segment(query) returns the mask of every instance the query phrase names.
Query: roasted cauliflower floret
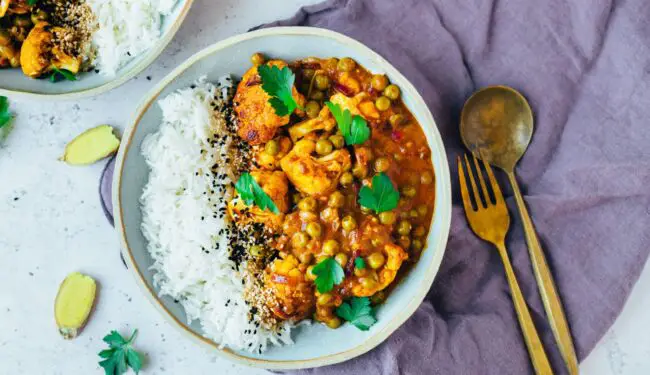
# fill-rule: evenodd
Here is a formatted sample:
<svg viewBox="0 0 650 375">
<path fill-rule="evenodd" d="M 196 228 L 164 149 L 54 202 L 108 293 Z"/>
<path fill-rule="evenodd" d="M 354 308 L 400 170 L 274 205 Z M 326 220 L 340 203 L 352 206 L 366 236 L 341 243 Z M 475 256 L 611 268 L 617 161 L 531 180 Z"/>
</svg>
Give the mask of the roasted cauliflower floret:
<svg viewBox="0 0 650 375">
<path fill-rule="evenodd" d="M 331 102 L 340 106 L 342 111 L 349 110 L 352 115 L 360 115 L 368 120 L 374 120 L 379 119 L 380 115 L 375 106 L 366 93 L 359 93 L 353 97 L 349 97 L 339 93 L 333 95 L 330 99 Z"/>
<path fill-rule="evenodd" d="M 54 33 L 65 31 L 61 28 L 52 27 L 46 22 L 40 22 L 32 29 L 23 44 L 20 56 L 20 64 L 25 75 L 33 78 L 37 78 L 51 71 L 53 66 L 59 69 L 65 69 L 75 74 L 79 72 L 81 63 L 79 58 L 72 57 L 66 54 L 53 44 Z"/>
<path fill-rule="evenodd" d="M 337 124 L 328 107 L 324 106 L 317 117 L 299 123 L 289 128 L 289 134 L 292 140 L 295 142 L 312 132 L 320 130 L 329 131 L 333 129 Z"/>
<path fill-rule="evenodd" d="M 240 197 L 236 197 L 228 203 L 228 211 L 230 216 L 237 222 L 241 224 L 245 224 L 253 222 L 263 223 L 270 228 L 281 228 L 283 221 L 283 214 L 287 212 L 289 208 L 288 181 L 283 171 L 265 171 L 260 170 L 250 172 L 252 178 L 259 184 L 262 189 L 273 201 L 281 214 L 275 214 L 269 210 L 263 210 L 257 206 L 248 206 Z"/>
<path fill-rule="evenodd" d="M 351 165 L 351 160 L 349 152 L 345 149 L 337 150 L 325 156 L 316 159 L 312 154 L 315 149 L 315 142 L 308 140 L 300 140 L 294 146 L 290 153 L 285 156 L 280 162 L 281 168 L 286 174 L 288 178 L 295 186 L 302 193 L 313 196 L 323 196 L 332 193 L 335 189 L 343 172 L 350 169 Z"/>
<path fill-rule="evenodd" d="M 277 129 L 288 124 L 291 116 L 280 116 L 276 115 L 275 110 L 269 102 L 270 96 L 263 90 L 258 72 L 258 66 L 254 66 L 245 73 L 239 85 L 234 99 L 235 105 L 235 110 L 239 123 L 238 133 L 240 137 L 252 145 L 264 144 L 275 136 Z M 300 107 L 304 107 L 305 101 L 304 96 L 297 91 L 295 87 L 293 89 L 293 97 Z M 276 66 L 280 69 L 288 65 L 285 62 L 280 60 L 271 60 L 266 64 L 272 66 Z"/>
<path fill-rule="evenodd" d="M 302 264 L 293 255 L 289 255 L 282 259 L 277 259 L 270 265 L 270 269 L 265 275 L 265 285 L 270 286 L 271 289 L 278 302 L 278 306 L 271 306 L 274 315 L 283 320 L 290 319 L 299 320 L 309 315 L 313 308 L 315 298 L 313 290 L 313 283 L 305 278 L 306 265 Z"/>
<path fill-rule="evenodd" d="M 363 276 L 359 276 L 357 282 L 352 289 L 353 295 L 359 297 L 368 297 L 386 288 L 395 278 L 403 262 L 408 258 L 408 254 L 399 246 L 392 243 L 388 243 L 384 245 L 383 252 L 369 255 L 372 257 L 378 257 L 383 260 L 383 264 L 376 269 L 368 270 Z"/>
</svg>

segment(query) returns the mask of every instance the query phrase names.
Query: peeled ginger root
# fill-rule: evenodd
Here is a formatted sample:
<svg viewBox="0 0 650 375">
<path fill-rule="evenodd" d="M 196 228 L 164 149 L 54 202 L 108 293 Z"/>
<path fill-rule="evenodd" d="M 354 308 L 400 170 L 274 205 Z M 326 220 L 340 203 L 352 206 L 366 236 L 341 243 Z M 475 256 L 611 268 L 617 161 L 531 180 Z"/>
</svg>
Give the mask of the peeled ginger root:
<svg viewBox="0 0 650 375">
<path fill-rule="evenodd" d="M 78 136 L 74 139 L 66 146 L 64 155 L 59 159 L 71 165 L 87 165 L 92 164 L 116 152 L 120 144 L 120 140 L 114 135 L 112 126 L 106 125 L 102 125 L 88 130 Z"/>
<path fill-rule="evenodd" d="M 55 302 L 55 319 L 60 333 L 64 339 L 72 339 L 76 337 L 83 327 L 92 309 L 95 300 L 96 292 L 96 285 L 95 280 L 88 276 L 75 272 L 67 276 L 62 283 L 59 289 Z"/>
</svg>

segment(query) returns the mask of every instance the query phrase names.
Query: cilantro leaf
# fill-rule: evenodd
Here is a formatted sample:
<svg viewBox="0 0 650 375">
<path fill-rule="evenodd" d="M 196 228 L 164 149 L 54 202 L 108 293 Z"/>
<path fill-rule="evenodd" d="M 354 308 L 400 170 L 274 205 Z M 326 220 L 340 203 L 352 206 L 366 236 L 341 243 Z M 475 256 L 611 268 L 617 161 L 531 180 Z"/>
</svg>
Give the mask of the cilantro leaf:
<svg viewBox="0 0 650 375">
<path fill-rule="evenodd" d="M 130 338 L 126 340 L 116 331 L 112 331 L 102 339 L 109 345 L 109 349 L 102 350 L 98 354 L 103 360 L 98 363 L 104 370 L 106 375 L 123 375 L 127 370 L 129 366 L 137 375 L 142 367 L 142 359 L 140 354 L 132 348 L 132 344 L 138 331 L 136 329 Z"/>
<path fill-rule="evenodd" d="M 262 84 L 262 88 L 271 98 L 269 101 L 278 116 L 286 116 L 291 114 L 298 106 L 293 97 L 293 87 L 295 80 L 295 74 L 286 66 L 280 69 L 276 66 L 260 65 L 258 68 L 258 72 L 261 78 Z"/>
<path fill-rule="evenodd" d="M 9 112 L 9 105 L 8 98 L 4 96 L 0 96 L 0 128 L 5 127 L 3 126 L 8 125 L 13 118 L 13 116 L 11 112 Z"/>
<path fill-rule="evenodd" d="M 359 204 L 362 206 L 373 210 L 377 213 L 389 211 L 397 207 L 400 196 L 399 192 L 395 189 L 391 180 L 386 174 L 382 172 L 373 177 L 371 187 L 365 186 L 362 187 L 359 192 Z"/>
<path fill-rule="evenodd" d="M 332 290 L 334 286 L 340 284 L 344 278 L 344 269 L 331 257 L 323 260 L 314 267 L 312 272 L 317 276 L 314 282 L 319 293 L 326 293 Z"/>
<path fill-rule="evenodd" d="M 328 101 L 326 104 L 334 117 L 343 136 L 347 145 L 352 145 L 363 144 L 370 136 L 370 129 L 365 119 L 359 115 L 352 116 L 348 109 L 342 110 L 339 105 Z"/>
<path fill-rule="evenodd" d="M 355 257 L 354 264 L 356 269 L 364 269 L 366 268 L 366 264 L 364 259 L 361 257 L 357 257 L 356 259 Z"/>
<path fill-rule="evenodd" d="M 56 83 L 57 82 L 64 80 L 72 81 L 76 81 L 77 77 L 71 72 L 67 70 L 63 69 L 57 69 L 59 68 L 52 66 L 53 70 L 49 78 L 50 82 Z"/>
<path fill-rule="evenodd" d="M 348 302 L 342 303 L 336 310 L 336 314 L 341 318 L 349 322 L 362 331 L 367 331 L 370 327 L 376 323 L 376 320 L 374 311 L 370 305 L 370 301 L 368 297 L 354 297 Z"/>
<path fill-rule="evenodd" d="M 243 201 L 249 206 L 255 204 L 263 210 L 270 209 L 268 210 L 275 214 L 279 214 L 279 210 L 273 201 L 264 191 L 251 175 L 247 172 L 241 175 L 235 186 L 236 189 Z"/>
</svg>

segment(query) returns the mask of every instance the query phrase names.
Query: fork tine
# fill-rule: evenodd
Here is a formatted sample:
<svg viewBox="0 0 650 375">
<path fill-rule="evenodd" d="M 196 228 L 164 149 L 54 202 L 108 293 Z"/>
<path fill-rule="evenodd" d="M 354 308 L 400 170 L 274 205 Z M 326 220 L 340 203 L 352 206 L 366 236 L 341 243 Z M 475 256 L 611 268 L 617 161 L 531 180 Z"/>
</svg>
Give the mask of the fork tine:
<svg viewBox="0 0 650 375">
<path fill-rule="evenodd" d="M 468 174 L 475 200 L 477 208 L 478 209 L 480 209 L 483 205 L 478 190 L 475 180 L 467 154 L 464 155 L 464 156 L 466 167 L 468 171 Z"/>
<path fill-rule="evenodd" d="M 466 213 L 474 211 L 471 202 L 468 189 L 464 171 L 462 165 L 461 157 L 457 156 L 458 173 L 460 185 L 461 194 L 464 207 Z"/>
<path fill-rule="evenodd" d="M 485 202 L 486 206 L 490 206 L 491 202 L 490 196 L 488 192 L 486 183 L 477 158 L 475 153 L 472 153 L 473 161 L 478 175 L 477 178 L 479 181 Z"/>
<path fill-rule="evenodd" d="M 484 158 L 482 154 L 480 155 L 484 165 L 489 178 L 491 187 L 494 194 L 496 204 L 497 203 L 504 202 L 504 198 L 501 190 L 497 181 L 495 177 L 492 169 L 488 162 L 487 162 L 485 156 Z"/>
</svg>

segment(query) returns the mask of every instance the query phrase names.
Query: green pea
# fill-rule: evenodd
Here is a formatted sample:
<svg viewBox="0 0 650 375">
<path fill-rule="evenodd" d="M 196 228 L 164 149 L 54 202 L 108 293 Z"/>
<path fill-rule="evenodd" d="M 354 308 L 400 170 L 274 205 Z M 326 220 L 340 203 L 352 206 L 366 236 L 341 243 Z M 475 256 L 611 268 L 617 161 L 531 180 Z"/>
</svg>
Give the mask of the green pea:
<svg viewBox="0 0 650 375">
<path fill-rule="evenodd" d="M 320 109 L 320 104 L 316 101 L 312 100 L 307 103 L 305 107 L 305 110 L 309 118 L 314 118 L 318 117 L 321 107 Z"/>
<path fill-rule="evenodd" d="M 264 55 L 260 53 L 254 53 L 251 57 L 250 59 L 252 64 L 258 66 L 256 65 L 261 65 L 265 63 L 265 59 L 266 60 Z"/>
<path fill-rule="evenodd" d="M 318 74 L 320 75 L 316 75 L 315 80 L 315 84 L 316 88 L 323 91 L 328 89 L 330 85 L 330 80 L 328 76 Z"/>
<path fill-rule="evenodd" d="M 350 185 L 353 181 L 354 177 L 353 176 L 350 172 L 346 172 L 341 175 L 340 182 L 341 185 L 346 186 Z"/>
<path fill-rule="evenodd" d="M 337 69 L 342 72 L 349 72 L 355 69 L 356 65 L 355 61 L 349 57 L 345 57 L 340 60 L 337 65 Z"/>
<path fill-rule="evenodd" d="M 277 140 L 273 139 L 269 141 L 266 144 L 264 149 L 267 154 L 271 156 L 274 156 L 278 154 L 280 150 L 279 147 L 279 143 Z"/>
<path fill-rule="evenodd" d="M 412 227 L 410 222 L 405 220 L 403 220 L 398 223 L 397 230 L 398 233 L 403 236 L 407 236 L 410 232 Z"/>
<path fill-rule="evenodd" d="M 386 76 L 377 74 L 378 75 L 373 75 L 372 79 L 371 80 L 371 86 L 373 89 L 381 92 L 382 91 L 386 88 L 388 84 L 388 80 Z"/>
<path fill-rule="evenodd" d="M 381 212 L 379 215 L 379 219 L 382 224 L 387 225 L 392 225 L 396 220 L 396 216 L 395 212 L 391 211 L 387 211 L 385 212 Z"/>
<path fill-rule="evenodd" d="M 401 93 L 399 87 L 393 84 L 391 84 L 384 89 L 383 94 L 383 95 L 392 100 L 396 100 L 399 99 Z"/>
<path fill-rule="evenodd" d="M 317 141 L 316 146 L 316 152 L 320 155 L 326 155 L 330 154 L 333 150 L 333 146 L 331 142 L 325 139 L 321 139 Z"/>
<path fill-rule="evenodd" d="M 351 231 L 355 229 L 356 229 L 357 225 L 355 218 L 349 215 L 346 215 L 342 220 L 342 226 L 345 231 Z"/>
<path fill-rule="evenodd" d="M 378 110 L 381 111 L 385 111 L 389 109 L 391 105 L 391 103 L 390 99 L 385 96 L 381 96 L 375 101 L 375 105 Z"/>
</svg>

